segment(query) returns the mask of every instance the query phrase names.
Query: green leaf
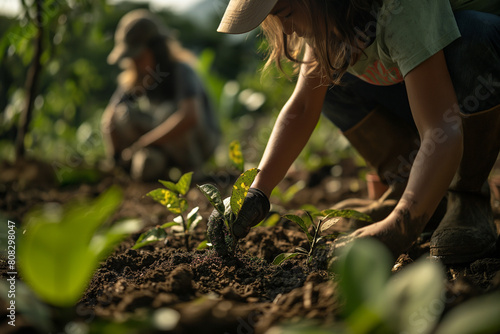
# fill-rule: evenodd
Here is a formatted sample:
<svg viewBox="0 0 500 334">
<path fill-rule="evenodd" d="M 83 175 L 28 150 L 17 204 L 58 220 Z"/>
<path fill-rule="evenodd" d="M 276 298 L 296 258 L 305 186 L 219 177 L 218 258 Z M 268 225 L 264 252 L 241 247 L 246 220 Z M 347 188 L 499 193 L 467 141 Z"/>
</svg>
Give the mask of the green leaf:
<svg viewBox="0 0 500 334">
<path fill-rule="evenodd" d="M 110 250 L 111 244 L 104 240 L 99 250 L 92 249 L 92 240 L 96 234 L 98 228 L 116 211 L 122 200 L 122 192 L 114 186 L 91 202 L 84 202 L 72 203 L 63 206 L 56 204 L 47 204 L 40 208 L 33 210 L 25 216 L 26 228 L 25 233 L 18 233 L 19 243 L 18 262 L 19 270 L 24 280 L 42 300 L 53 305 L 64 307 L 74 305 L 81 297 L 94 271 L 105 254 L 102 250 Z M 108 228 L 99 232 L 103 235 L 112 237 L 113 233 L 107 234 Z"/>
<path fill-rule="evenodd" d="M 204 240 L 200 242 L 196 248 L 198 250 L 202 250 L 208 248 L 210 245 L 208 241 L 209 240 Z"/>
<path fill-rule="evenodd" d="M 177 183 L 176 186 L 177 189 L 180 194 L 185 195 L 189 191 L 192 179 L 193 172 L 188 172 L 181 176 L 181 177 Z"/>
<path fill-rule="evenodd" d="M 187 227 L 190 232 L 194 231 L 194 230 L 199 223 L 202 219 L 201 215 L 199 215 L 199 207 L 196 207 L 190 211 L 187 215 Z"/>
<path fill-rule="evenodd" d="M 232 195 L 231 193 L 230 201 L 231 209 L 234 215 L 237 216 L 242 206 L 249 189 L 259 171 L 256 167 L 248 170 L 241 174 L 233 186 Z"/>
<path fill-rule="evenodd" d="M 177 186 L 175 183 L 169 181 L 159 180 L 159 182 L 169 190 L 175 193 L 179 193 Z"/>
<path fill-rule="evenodd" d="M 244 168 L 244 160 L 243 155 L 241 150 L 241 146 L 238 140 L 233 140 L 229 145 L 229 156 L 230 160 L 237 169 L 241 172 L 243 172 Z"/>
<path fill-rule="evenodd" d="M 425 334 L 432 333 L 444 309 L 446 300 L 444 283 L 446 279 L 443 268 L 437 263 L 430 262 L 425 259 L 421 259 L 403 269 L 391 277 L 384 288 L 381 292 L 377 302 L 373 303 L 371 309 L 380 311 L 385 322 L 385 326 L 392 327 L 394 333 Z M 466 333 L 479 333 L 480 331 L 470 331 Z M 487 305 L 482 305 L 481 308 L 482 309 Z M 455 331 L 445 333 L 456 333 Z M 479 321 L 477 318 L 474 322 Z"/>
<path fill-rule="evenodd" d="M 181 223 L 174 221 L 170 222 L 168 222 L 160 226 L 162 229 L 166 229 L 171 227 L 173 226 L 177 226 L 181 224 Z"/>
<path fill-rule="evenodd" d="M 284 261 L 300 255 L 299 253 L 282 253 L 275 257 L 275 258 L 272 263 L 274 265 L 279 265 L 283 263 Z"/>
<path fill-rule="evenodd" d="M 97 234 L 92 238 L 90 247 L 93 249 L 98 258 L 102 258 L 112 251 L 113 247 L 127 236 L 138 231 L 143 227 L 143 223 L 141 219 L 137 219 L 127 219 L 119 221 L 115 223 L 108 229 L 102 232 Z"/>
<path fill-rule="evenodd" d="M 340 219 L 340 217 L 328 217 L 330 218 L 325 218 L 322 222 L 320 228 L 320 232 L 323 232 L 331 227 L 337 223 Z"/>
<path fill-rule="evenodd" d="M 311 234 L 309 233 L 308 228 L 302 218 L 296 215 L 295 215 L 287 214 L 289 215 L 285 215 L 282 217 L 293 222 L 297 224 L 302 230 L 306 235 L 309 241 L 310 242 L 311 242 L 313 238 Z"/>
<path fill-rule="evenodd" d="M 482 333 L 500 333 L 500 292 L 496 291 L 491 293 L 474 298 L 450 310 L 444 317 L 437 329 L 436 334 L 446 334 L 450 333 L 457 334 Z"/>
<path fill-rule="evenodd" d="M 141 234 L 132 249 L 137 249 L 158 241 L 164 240 L 167 236 L 167 234 L 164 229 L 160 227 L 157 227 Z"/>
<path fill-rule="evenodd" d="M 372 222 L 372 221 L 371 217 L 355 210 L 340 210 L 328 209 L 320 212 L 318 215 L 326 217 L 324 218 L 326 219 L 336 217 L 348 218 L 352 218 L 354 219 L 368 222 Z"/>
<path fill-rule="evenodd" d="M 281 215 L 277 213 L 272 213 L 274 214 L 269 215 L 269 217 L 261 222 L 257 225 L 256 226 L 272 227 L 276 225 L 281 219 Z"/>
<path fill-rule="evenodd" d="M 205 196 L 214 207 L 221 215 L 222 216 L 224 216 L 225 207 L 220 193 L 218 189 L 214 186 L 210 184 L 203 184 L 205 185 L 197 186 L 198 188 Z"/>
<path fill-rule="evenodd" d="M 339 258 L 334 264 L 334 268 L 339 277 L 339 290 L 343 299 L 345 301 L 343 313 L 347 316 L 352 314 L 366 302 L 375 300 L 379 296 L 390 276 L 392 264 L 392 257 L 386 247 L 379 241 L 372 239 L 361 239 L 353 241 L 342 249 Z"/>
<path fill-rule="evenodd" d="M 188 206 L 187 202 L 184 198 L 179 198 L 176 193 L 166 189 L 155 189 L 147 194 L 147 195 L 163 205 L 171 212 L 175 214 L 180 214 L 187 210 Z"/>
</svg>

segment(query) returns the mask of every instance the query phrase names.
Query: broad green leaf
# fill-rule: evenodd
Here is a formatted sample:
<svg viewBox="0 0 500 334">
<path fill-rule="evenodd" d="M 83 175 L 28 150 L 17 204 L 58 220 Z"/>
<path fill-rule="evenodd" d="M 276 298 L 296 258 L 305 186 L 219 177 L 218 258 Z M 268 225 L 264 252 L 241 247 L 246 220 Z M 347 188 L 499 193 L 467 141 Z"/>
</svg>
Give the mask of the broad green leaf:
<svg viewBox="0 0 500 334">
<path fill-rule="evenodd" d="M 275 258 L 272 263 L 274 265 L 278 265 L 282 264 L 285 260 L 290 259 L 299 255 L 301 254 L 297 253 L 282 253 L 275 257 Z"/>
<path fill-rule="evenodd" d="M 289 215 L 285 215 L 282 217 L 293 222 L 297 224 L 302 230 L 306 235 L 309 241 L 310 242 L 311 242 L 313 238 L 311 234 L 309 233 L 308 228 L 302 218 L 296 215 L 295 215 L 287 214 Z"/>
<path fill-rule="evenodd" d="M 186 200 L 178 197 L 176 193 L 166 189 L 155 189 L 147 194 L 147 195 L 163 205 L 171 212 L 175 214 L 180 214 L 186 210 L 188 205 Z"/>
<path fill-rule="evenodd" d="M 371 217 L 355 210 L 340 210 L 328 209 L 321 211 L 318 215 L 325 216 L 325 219 L 330 218 L 337 217 L 348 218 L 352 218 L 358 220 L 369 222 L 373 222 L 372 221 Z"/>
<path fill-rule="evenodd" d="M 188 172 L 181 176 L 181 177 L 177 183 L 176 182 L 176 187 L 179 193 L 183 195 L 187 195 L 185 194 L 189 191 L 191 184 L 192 176 L 193 172 Z"/>
<path fill-rule="evenodd" d="M 175 193 L 179 193 L 178 189 L 176 184 L 170 181 L 159 180 L 159 182 L 169 190 Z"/>
<path fill-rule="evenodd" d="M 449 311 L 444 317 L 437 329 L 436 334 L 446 334 L 451 333 L 456 334 L 487 333 L 491 334 L 500 333 L 500 292 L 496 291 L 488 294 L 477 297 L 457 306 Z"/>
<path fill-rule="evenodd" d="M 18 262 L 19 270 L 24 280 L 40 298 L 50 304 L 63 307 L 73 305 L 79 300 L 99 262 L 105 254 L 92 248 L 92 240 L 99 226 L 103 224 L 116 210 L 122 201 L 121 190 L 113 187 L 91 202 L 71 203 L 63 206 L 56 204 L 46 204 L 42 208 L 31 211 L 24 219 L 26 228 L 25 233 L 18 233 L 19 243 Z M 105 241 L 103 244 L 108 246 L 99 249 L 109 249 L 111 245 Z M 108 229 L 101 230 L 101 234 L 106 235 Z"/>
<path fill-rule="evenodd" d="M 248 170 L 241 174 L 233 186 L 233 188 L 230 201 L 231 209 L 234 215 L 237 216 L 242 206 L 249 189 L 259 171 L 256 167 Z"/>
<path fill-rule="evenodd" d="M 170 222 L 168 222 L 160 226 L 162 229 L 166 229 L 171 227 L 173 226 L 177 226 L 181 223 L 174 221 Z"/>
<path fill-rule="evenodd" d="M 394 333 L 423 334 L 432 333 L 438 321 L 445 306 L 446 299 L 444 283 L 446 279 L 443 268 L 438 263 L 430 262 L 425 259 L 421 259 L 403 269 L 391 277 L 384 288 L 381 292 L 377 302 L 370 305 L 373 310 L 378 310 L 382 315 L 385 322 L 385 326 L 390 327 Z M 453 331 L 448 333 L 457 333 Z"/>
<path fill-rule="evenodd" d="M 164 240 L 167 236 L 167 234 L 164 229 L 160 227 L 156 227 L 140 235 L 138 239 L 132 249 L 137 249 L 158 241 Z"/>
<path fill-rule="evenodd" d="M 393 264 L 392 257 L 386 247 L 378 241 L 373 239 L 360 239 L 353 241 L 341 249 L 339 258 L 334 264 L 334 270 L 338 275 L 340 292 L 344 302 L 344 307 L 343 311 L 344 315 L 348 316 L 352 314 L 366 303 L 374 300 L 378 298 L 390 276 L 392 264 Z"/>
<path fill-rule="evenodd" d="M 98 258 L 102 258 L 112 251 L 114 245 L 115 245 L 125 238 L 126 236 L 137 232 L 143 227 L 143 223 L 141 219 L 137 219 L 127 219 L 114 223 L 109 229 L 97 234 L 92 238 L 90 247 L 94 251 Z"/>
<path fill-rule="evenodd" d="M 233 140 L 229 145 L 229 156 L 230 160 L 234 165 L 240 172 L 243 172 L 244 168 L 244 160 L 243 155 L 241 150 L 241 146 L 238 140 Z"/>
<path fill-rule="evenodd" d="M 198 188 L 205 196 L 214 207 L 221 215 L 222 216 L 224 215 L 225 207 L 220 193 L 218 189 L 214 186 L 210 184 L 203 184 L 205 185 L 197 186 Z"/>
</svg>

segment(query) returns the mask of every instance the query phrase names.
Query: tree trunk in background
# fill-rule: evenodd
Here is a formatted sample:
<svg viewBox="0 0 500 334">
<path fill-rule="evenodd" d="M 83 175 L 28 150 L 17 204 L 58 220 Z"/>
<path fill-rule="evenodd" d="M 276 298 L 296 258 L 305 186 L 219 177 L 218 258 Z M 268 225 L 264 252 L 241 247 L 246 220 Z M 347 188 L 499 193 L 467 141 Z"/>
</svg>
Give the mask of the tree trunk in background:
<svg viewBox="0 0 500 334">
<path fill-rule="evenodd" d="M 24 140 L 31 120 L 34 101 L 36 95 L 41 68 L 40 59 L 43 51 L 42 47 L 43 43 L 42 5 L 43 0 L 36 0 L 36 8 L 37 10 L 34 22 L 37 27 L 37 34 L 35 40 L 35 49 L 33 61 L 28 72 L 25 86 L 26 94 L 25 106 L 20 117 L 16 141 L 15 149 L 16 161 L 22 160 L 25 156 L 25 147 Z"/>
</svg>

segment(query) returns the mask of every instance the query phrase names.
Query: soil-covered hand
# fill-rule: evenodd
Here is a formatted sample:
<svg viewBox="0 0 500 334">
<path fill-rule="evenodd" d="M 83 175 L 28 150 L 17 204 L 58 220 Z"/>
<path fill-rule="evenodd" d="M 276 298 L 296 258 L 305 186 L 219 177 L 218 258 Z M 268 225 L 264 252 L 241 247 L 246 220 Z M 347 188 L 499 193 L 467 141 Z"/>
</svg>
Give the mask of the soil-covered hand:
<svg viewBox="0 0 500 334">
<path fill-rule="evenodd" d="M 241 209 L 237 217 L 232 226 L 232 234 L 238 239 L 246 236 L 251 228 L 261 222 L 267 215 L 270 209 L 270 203 L 266 195 L 260 190 L 256 188 L 250 188 L 245 199 Z"/>
</svg>

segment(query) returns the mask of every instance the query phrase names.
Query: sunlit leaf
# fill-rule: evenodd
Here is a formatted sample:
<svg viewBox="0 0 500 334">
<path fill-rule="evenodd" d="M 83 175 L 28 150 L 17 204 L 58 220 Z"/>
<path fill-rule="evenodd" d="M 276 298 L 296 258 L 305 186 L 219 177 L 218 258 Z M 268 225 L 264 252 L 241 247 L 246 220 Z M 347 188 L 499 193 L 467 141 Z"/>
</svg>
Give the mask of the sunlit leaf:
<svg viewBox="0 0 500 334">
<path fill-rule="evenodd" d="M 198 250 L 202 250 L 207 248 L 211 246 L 211 244 L 207 241 L 209 240 L 204 240 L 200 242 L 196 248 Z"/>
<path fill-rule="evenodd" d="M 178 189 L 177 188 L 176 184 L 170 181 L 159 180 L 159 182 L 169 190 L 175 192 L 175 193 L 179 193 Z"/>
<path fill-rule="evenodd" d="M 181 194 L 184 195 L 189 191 L 191 183 L 193 172 L 188 172 L 181 176 L 181 177 L 177 183 L 176 184 L 177 191 Z"/>
<path fill-rule="evenodd" d="M 127 219 L 119 221 L 113 224 L 110 228 L 103 231 L 97 234 L 92 238 L 91 243 L 91 247 L 98 257 L 101 258 L 107 254 L 112 251 L 113 247 L 122 240 L 128 235 L 138 232 L 143 226 L 143 223 L 141 219 L 137 219 Z"/>
<path fill-rule="evenodd" d="M 334 217 L 351 218 L 358 220 L 369 222 L 373 222 L 372 221 L 371 217 L 365 214 L 355 210 L 340 210 L 328 209 L 320 212 L 318 215 L 324 216 L 325 218 L 326 219 Z"/>
<path fill-rule="evenodd" d="M 270 215 L 264 220 L 257 225 L 255 226 L 259 226 L 270 227 L 275 226 L 281 219 L 281 215 L 277 213 L 274 213 Z"/>
<path fill-rule="evenodd" d="M 229 145 L 229 156 L 230 160 L 239 171 L 243 172 L 244 168 L 244 162 L 243 155 L 241 150 L 241 146 L 238 140 L 233 140 Z"/>
<path fill-rule="evenodd" d="M 295 215 L 287 214 L 289 215 L 285 215 L 282 217 L 293 222 L 297 224 L 302 230 L 306 235 L 309 241 L 311 242 L 313 238 L 311 234 L 309 233 L 308 228 L 302 218 L 296 215 Z"/>
<path fill-rule="evenodd" d="M 45 205 L 40 209 L 33 210 L 25 218 L 25 233 L 19 233 L 19 259 L 18 266 L 24 280 L 40 298 L 53 305 L 62 306 L 74 305 L 80 298 L 93 272 L 104 255 L 103 250 L 110 249 L 111 243 L 106 240 L 99 241 L 100 248 L 96 250 L 92 246 L 94 237 L 98 228 L 116 211 L 122 200 L 121 190 L 113 187 L 89 203 L 71 203 L 67 205 Z M 101 236 L 108 236 L 116 241 L 115 233 L 107 233 L 108 228 L 100 231 Z"/>
<path fill-rule="evenodd" d="M 167 234 L 163 228 L 161 227 L 157 227 L 141 234 L 132 249 L 137 249 L 158 241 L 164 240 L 167 236 Z"/>
<path fill-rule="evenodd" d="M 205 185 L 197 186 L 198 188 L 205 196 L 214 207 L 221 215 L 222 216 L 224 215 L 225 207 L 220 193 L 218 189 L 214 186 L 210 184 L 203 184 Z"/>
<path fill-rule="evenodd" d="M 275 258 L 272 263 L 274 265 L 279 265 L 283 263 L 285 261 L 292 258 L 297 256 L 301 254 L 297 253 L 282 253 L 275 257 Z"/>
<path fill-rule="evenodd" d="M 320 227 L 320 232 L 325 232 L 323 231 L 327 230 L 334 225 L 340 220 L 340 217 L 332 217 L 328 218 L 325 218 L 322 222 L 321 226 Z"/>
<path fill-rule="evenodd" d="M 166 229 L 171 227 L 173 226 L 177 226 L 181 223 L 174 221 L 170 222 L 168 222 L 160 226 L 162 229 Z"/>
<path fill-rule="evenodd" d="M 196 207 L 190 211 L 187 215 L 187 227 L 189 231 L 194 231 L 194 230 L 199 223 L 203 219 L 201 215 L 199 215 L 199 207 Z"/>
<path fill-rule="evenodd" d="M 242 206 L 249 189 L 259 171 L 256 167 L 248 170 L 241 174 L 233 186 L 233 188 L 230 201 L 231 209 L 234 215 L 237 216 Z"/>
<path fill-rule="evenodd" d="M 147 195 L 163 205 L 171 212 L 176 214 L 180 214 L 186 210 L 187 210 L 188 205 L 186 200 L 178 197 L 176 193 L 166 189 L 155 189 L 147 194 Z"/>
</svg>

